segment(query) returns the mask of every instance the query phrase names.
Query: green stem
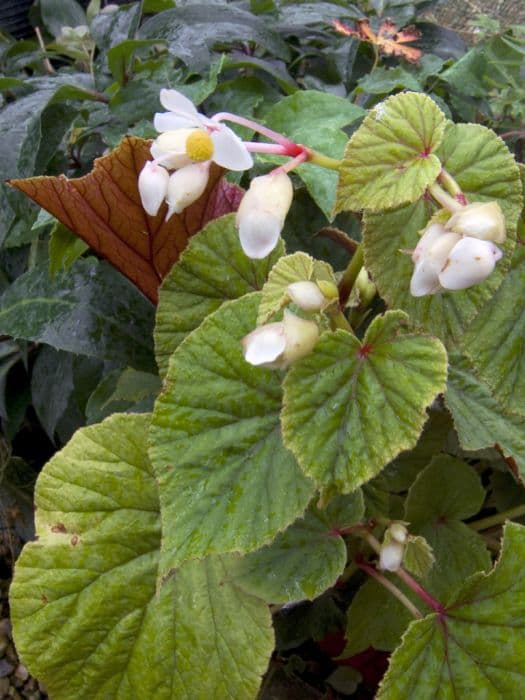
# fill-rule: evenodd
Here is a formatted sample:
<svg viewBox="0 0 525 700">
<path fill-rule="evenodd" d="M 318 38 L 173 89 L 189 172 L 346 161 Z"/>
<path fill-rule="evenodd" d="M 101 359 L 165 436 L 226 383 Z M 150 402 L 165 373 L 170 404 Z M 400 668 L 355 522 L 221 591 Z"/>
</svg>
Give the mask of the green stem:
<svg viewBox="0 0 525 700">
<path fill-rule="evenodd" d="M 358 275 L 363 265 L 364 259 L 363 244 L 359 244 L 352 257 L 343 275 L 339 284 L 339 298 L 341 308 L 344 308 L 349 297 Z"/>
<path fill-rule="evenodd" d="M 450 194 L 455 197 L 457 195 L 464 195 L 458 183 L 447 170 L 443 168 L 440 173 L 438 177 L 441 183 Z"/>
<path fill-rule="evenodd" d="M 328 311 L 329 318 L 331 323 L 332 329 L 342 329 L 349 332 L 353 334 L 354 332 L 349 322 L 346 317 L 340 309 L 337 308 L 332 311 Z"/>
<path fill-rule="evenodd" d="M 335 170 L 339 170 L 342 164 L 342 160 L 335 159 L 320 153 L 312 149 L 308 148 L 307 150 L 308 156 L 308 162 L 315 164 L 328 169 Z"/>
<path fill-rule="evenodd" d="M 443 189 L 440 186 L 436 181 L 428 189 L 429 192 L 436 201 L 444 208 L 448 210 L 452 213 L 459 211 L 463 208 L 463 205 L 459 203 L 456 199 Z"/>
<path fill-rule="evenodd" d="M 418 619 L 422 619 L 423 615 L 421 612 L 398 587 L 373 567 L 365 563 L 358 563 L 357 566 L 367 573 L 392 594 L 408 609 L 414 618 Z"/>
<path fill-rule="evenodd" d="M 507 520 L 520 517 L 525 515 L 525 504 L 520 505 L 509 509 L 488 517 L 468 523 L 469 527 L 476 531 L 481 531 L 502 524 Z"/>
</svg>

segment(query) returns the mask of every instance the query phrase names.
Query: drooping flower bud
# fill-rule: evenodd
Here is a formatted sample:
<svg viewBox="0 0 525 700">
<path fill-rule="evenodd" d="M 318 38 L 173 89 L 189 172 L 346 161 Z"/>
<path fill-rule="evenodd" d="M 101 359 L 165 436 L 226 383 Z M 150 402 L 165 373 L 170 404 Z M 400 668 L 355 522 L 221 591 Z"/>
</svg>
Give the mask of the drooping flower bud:
<svg viewBox="0 0 525 700">
<path fill-rule="evenodd" d="M 319 329 L 315 322 L 302 319 L 288 310 L 284 311 L 283 321 L 262 325 L 243 338 L 242 343 L 245 360 L 253 365 L 284 369 L 293 362 L 303 357 L 311 352 L 319 337 Z"/>
<path fill-rule="evenodd" d="M 277 172 L 254 178 L 242 200 L 238 210 L 236 219 L 241 245 L 246 255 L 253 259 L 260 259 L 266 257 L 277 245 L 282 228 L 293 198 L 293 185 L 287 173 Z"/>
<path fill-rule="evenodd" d="M 186 151 L 186 142 L 189 136 L 193 134 L 197 129 L 189 128 L 181 128 L 176 130 L 163 132 L 154 140 L 150 148 L 151 153 L 156 162 L 164 166 L 169 169 L 177 169 L 188 165 L 192 162 Z"/>
<path fill-rule="evenodd" d="M 408 531 L 404 524 L 400 522 L 393 522 L 389 527 L 389 533 L 392 539 L 393 540 L 400 544 L 406 544 L 408 537 Z"/>
<path fill-rule="evenodd" d="M 288 295 L 295 304 L 305 311 L 318 311 L 325 307 L 328 301 L 316 283 L 311 281 L 300 281 L 289 284 L 287 288 Z"/>
<path fill-rule="evenodd" d="M 470 237 L 464 237 L 455 245 L 449 254 L 445 265 L 439 275 L 439 281 L 442 287 L 449 290 L 461 290 L 483 282 L 493 271 L 496 263 L 502 256 L 502 251 L 491 241 Z"/>
<path fill-rule="evenodd" d="M 494 201 L 486 203 L 473 203 L 466 206 L 452 215 L 446 225 L 447 229 L 461 235 L 494 242 L 495 243 L 503 243 L 506 237 L 505 224 L 505 218 L 498 203 Z"/>
<path fill-rule="evenodd" d="M 450 252 L 460 239 L 459 235 L 446 230 L 442 224 L 436 223 L 428 227 L 421 238 L 412 255 L 415 266 L 410 285 L 410 291 L 413 296 L 418 297 L 435 293 L 441 289 L 439 274 L 446 262 Z"/>
<path fill-rule="evenodd" d="M 196 201 L 203 193 L 207 186 L 209 174 L 209 163 L 193 163 L 177 170 L 170 175 L 167 189 L 166 200 L 168 204 L 168 211 L 166 217 L 166 222 L 175 213 L 179 214 L 187 207 Z"/>
<path fill-rule="evenodd" d="M 151 216 L 155 216 L 166 196 L 168 189 L 169 175 L 166 169 L 148 160 L 145 164 L 139 175 L 138 182 L 138 187 L 142 205 L 147 213 Z"/>
<path fill-rule="evenodd" d="M 383 544 L 380 551 L 379 568 L 385 570 L 395 572 L 401 567 L 404 553 L 404 545 L 393 540 L 391 540 L 388 544 Z"/>
</svg>

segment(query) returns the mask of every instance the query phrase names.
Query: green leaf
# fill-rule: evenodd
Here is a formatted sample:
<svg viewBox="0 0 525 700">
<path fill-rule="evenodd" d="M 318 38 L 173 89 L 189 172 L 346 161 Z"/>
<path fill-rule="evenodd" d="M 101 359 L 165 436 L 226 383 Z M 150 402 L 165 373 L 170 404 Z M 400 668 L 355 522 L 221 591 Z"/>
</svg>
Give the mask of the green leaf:
<svg viewBox="0 0 525 700">
<path fill-rule="evenodd" d="M 445 124 L 445 116 L 430 97 L 419 93 L 402 93 L 389 98 L 375 107 L 349 141 L 341 168 L 336 207 L 336 211 L 368 209 L 372 211 L 380 211 L 416 201 L 434 181 L 441 170 L 441 164 L 435 152 L 442 140 Z"/>
<path fill-rule="evenodd" d="M 342 158 L 347 140 L 346 136 L 340 129 L 360 119 L 365 113 L 363 109 L 340 97 L 314 90 L 298 91 L 298 92 L 281 100 L 266 113 L 265 122 L 270 128 L 287 136 L 297 142 L 310 147 L 328 156 L 338 159 Z M 304 182 L 310 194 L 328 219 L 332 218 L 337 182 L 337 172 L 311 164 L 304 164 L 294 170 Z"/>
<path fill-rule="evenodd" d="M 506 218 L 508 239 L 503 246 L 505 257 L 484 283 L 459 292 L 448 292 L 417 298 L 411 296 L 409 286 L 414 267 L 410 256 L 399 251 L 415 249 L 419 239 L 418 232 L 425 227 L 435 209 L 427 202 L 422 201 L 380 214 L 366 214 L 364 236 L 365 262 L 372 275 L 380 293 L 389 306 L 403 308 L 418 326 L 440 337 L 447 346 L 453 347 L 462 336 L 469 324 L 486 304 L 500 284 L 509 265 L 516 235 L 516 224 L 522 208 L 521 184 L 517 165 L 503 141 L 491 131 L 479 125 L 467 124 L 449 125 L 438 153 L 444 165 L 457 181 L 470 202 L 498 201 Z"/>
<path fill-rule="evenodd" d="M 436 339 L 409 333 L 405 313 L 388 311 L 384 316 L 376 317 L 369 327 L 362 344 L 354 335 L 340 330 L 323 334 L 313 352 L 290 369 L 284 383 L 283 432 L 285 443 L 294 453 L 305 472 L 320 485 L 349 493 L 373 477 L 398 453 L 415 445 L 426 419 L 425 408 L 443 388 L 446 375 L 446 354 L 441 344 Z"/>
<path fill-rule="evenodd" d="M 110 415 L 117 412 L 140 413 L 152 411 L 154 402 L 161 388 L 161 382 L 157 375 L 128 368 L 124 370 L 116 370 L 105 376 L 90 396 L 86 406 L 86 419 L 88 424 L 99 422 Z"/>
<path fill-rule="evenodd" d="M 87 244 L 75 234 L 62 224 L 60 222 L 56 222 L 52 229 L 49 241 L 49 274 L 52 277 L 62 270 L 67 271 L 77 259 L 85 253 L 89 248 Z"/>
<path fill-rule="evenodd" d="M 346 544 L 338 532 L 338 528 L 351 525 L 359 521 L 364 516 L 364 507 L 362 493 L 358 491 L 344 498 L 346 503 L 333 504 L 330 511 L 321 511 L 312 506 L 305 515 L 294 523 L 283 533 L 278 535 L 270 545 L 238 559 L 232 570 L 231 578 L 245 590 L 269 602 L 276 603 L 286 603 L 315 598 L 335 584 L 338 578 L 342 574 L 347 558 Z"/>
<path fill-rule="evenodd" d="M 281 384 L 279 375 L 274 371 L 249 365 L 241 352 L 241 339 L 254 328 L 260 295 L 252 294 L 225 304 L 209 317 L 180 345 L 171 358 L 164 390 L 156 404 L 152 423 L 150 456 L 159 480 L 163 525 L 163 573 L 189 558 L 230 551 L 248 552 L 265 545 L 303 513 L 313 493 L 314 486 L 301 472 L 292 454 L 283 446 L 280 432 Z"/>
<path fill-rule="evenodd" d="M 425 588 L 443 602 L 449 599 L 466 578 L 476 572 L 490 568 L 490 556 L 483 540 L 480 535 L 460 521 L 478 514 L 485 499 L 485 491 L 476 472 L 466 463 L 448 456 L 436 456 L 419 475 L 410 489 L 405 504 L 405 519 L 410 522 L 410 530 L 424 537 L 432 547 L 436 561 L 425 580 Z"/>
<path fill-rule="evenodd" d="M 431 570 L 435 562 L 435 557 L 432 548 L 425 538 L 421 536 L 409 535 L 406 545 L 403 560 L 403 567 L 413 574 L 418 578 L 426 578 Z"/>
<path fill-rule="evenodd" d="M 358 87 L 360 92 L 364 92 L 375 95 L 389 94 L 395 90 L 404 89 L 418 92 L 422 91 L 422 85 L 414 75 L 406 70 L 401 65 L 394 68 L 387 68 L 380 66 L 375 68 L 372 72 L 366 75 L 358 81 Z"/>
<path fill-rule="evenodd" d="M 76 0 L 39 0 L 39 5 L 41 16 L 46 28 L 53 36 L 57 37 L 61 34 L 63 26 L 76 27 L 82 25 L 87 25 L 87 19 L 84 11 L 80 5 Z"/>
<path fill-rule="evenodd" d="M 521 264 L 508 274 L 492 299 L 481 311 L 469 328 L 462 340 L 461 344 L 474 366 L 477 375 L 490 386 L 494 394 L 505 410 L 525 417 L 525 407 L 523 399 L 525 395 L 525 306 L 517 301 L 525 298 L 525 265 Z"/>
<path fill-rule="evenodd" d="M 477 377 L 472 366 L 467 359 L 455 353 L 450 356 L 449 374 L 445 399 L 452 414 L 462 448 L 475 450 L 498 445 L 506 456 L 511 457 L 516 463 L 522 478 L 525 478 L 525 434 L 523 428 L 523 416 L 507 411 L 487 384 Z"/>
<path fill-rule="evenodd" d="M 506 527 L 501 557 L 489 575 L 478 573 L 464 583 L 444 613 L 431 615 L 410 625 L 401 645 L 391 657 L 390 666 L 377 695 L 378 700 L 429 700 L 433 698 L 466 698 L 471 696 L 474 688 L 477 697 L 511 700 L 520 700 L 523 693 L 523 660 L 525 656 L 525 580 L 521 573 L 525 556 L 525 527 L 510 522 Z"/>
<path fill-rule="evenodd" d="M 110 266 L 92 259 L 77 261 L 67 272 L 59 273 L 51 280 L 46 266 L 35 267 L 22 275 L 0 296 L 0 333 L 19 338 L 45 343 L 58 349 L 128 364 L 138 369 L 151 370 L 154 366 L 152 342 L 153 306 L 138 292 L 135 287 Z"/>
<path fill-rule="evenodd" d="M 159 44 L 158 40 L 145 40 L 127 39 L 107 50 L 107 55 L 108 65 L 113 77 L 121 84 L 125 84 L 127 77 L 126 72 L 129 66 L 135 51 L 146 47 L 150 47 L 156 44 Z"/>
<path fill-rule="evenodd" d="M 258 314 L 257 325 L 265 324 L 276 312 L 280 310 L 288 298 L 287 288 L 289 284 L 299 281 L 320 280 L 330 281 L 336 286 L 336 279 L 329 264 L 315 260 L 305 253 L 298 252 L 291 255 L 280 258 L 273 267 L 263 288 L 261 301 Z"/>
<path fill-rule="evenodd" d="M 142 3 L 130 3 L 119 7 L 111 12 L 101 13 L 97 14 L 93 19 L 90 25 L 90 32 L 99 49 L 101 50 L 101 57 L 105 63 L 107 57 L 103 54 L 113 47 L 128 39 L 133 39 L 139 27 L 142 11 Z"/>
<path fill-rule="evenodd" d="M 161 535 L 157 484 L 145 451 L 150 416 L 115 415 L 99 425 L 79 430 L 70 443 L 47 464 L 38 480 L 36 492 L 38 540 L 27 545 L 21 555 L 11 589 L 11 611 L 17 648 L 28 668 L 44 682 L 51 696 L 57 700 L 88 697 L 109 700 L 129 700 L 155 697 L 164 700 L 204 700 L 212 697 L 255 698 L 273 646 L 270 615 L 266 605 L 229 582 L 227 558 L 190 562 L 179 569 L 159 591 L 156 585 Z"/>
<path fill-rule="evenodd" d="M 164 280 L 160 289 L 155 331 L 156 360 L 162 377 L 167 371 L 169 357 L 187 335 L 224 302 L 261 289 L 273 265 L 283 253 L 283 243 L 279 244 L 270 256 L 262 260 L 252 260 L 245 255 L 240 246 L 235 221 L 235 214 L 230 214 L 211 222 L 190 240 L 178 261 Z"/>
</svg>

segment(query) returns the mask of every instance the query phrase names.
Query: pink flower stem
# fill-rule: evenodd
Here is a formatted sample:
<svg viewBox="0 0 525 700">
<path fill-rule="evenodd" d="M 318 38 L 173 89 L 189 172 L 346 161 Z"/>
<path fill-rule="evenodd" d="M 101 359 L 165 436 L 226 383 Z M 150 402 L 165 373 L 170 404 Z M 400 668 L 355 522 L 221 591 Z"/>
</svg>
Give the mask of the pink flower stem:
<svg viewBox="0 0 525 700">
<path fill-rule="evenodd" d="M 356 561 L 356 565 L 377 581 L 381 585 L 396 597 L 410 612 L 415 619 L 423 619 L 423 614 L 398 587 L 383 575 L 377 571 L 374 567 L 364 562 Z"/>
<path fill-rule="evenodd" d="M 249 152 L 258 153 L 264 153 L 288 156 L 288 148 L 279 144 L 273 144 L 258 142 L 243 142 L 243 144 Z"/>
<path fill-rule="evenodd" d="M 251 129 L 288 149 L 288 153 L 285 155 L 297 155 L 297 146 L 294 142 L 282 135 L 249 119 L 227 112 L 221 112 L 212 117 L 213 121 L 229 121 Z"/>
<path fill-rule="evenodd" d="M 271 171 L 271 174 L 284 173 L 290 172 L 298 166 L 308 160 L 309 156 L 308 152 L 305 150 L 298 154 L 297 156 L 281 166 Z"/>
<path fill-rule="evenodd" d="M 433 610 L 440 615 L 446 615 L 446 610 L 442 604 L 431 596 L 407 571 L 400 567 L 395 573 L 421 600 Z"/>
</svg>

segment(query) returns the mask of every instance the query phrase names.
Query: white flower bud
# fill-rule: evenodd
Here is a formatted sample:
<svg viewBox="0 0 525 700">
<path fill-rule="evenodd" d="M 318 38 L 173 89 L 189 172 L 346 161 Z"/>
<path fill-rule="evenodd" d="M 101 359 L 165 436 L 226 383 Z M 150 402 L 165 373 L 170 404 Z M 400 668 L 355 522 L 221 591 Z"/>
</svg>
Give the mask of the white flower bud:
<svg viewBox="0 0 525 700">
<path fill-rule="evenodd" d="M 196 201 L 203 193 L 207 186 L 209 174 L 209 164 L 205 163 L 193 163 L 177 170 L 170 175 L 167 189 L 166 200 L 168 204 L 168 211 L 166 217 L 166 222 L 174 213 L 179 214 L 187 207 Z"/>
<path fill-rule="evenodd" d="M 239 231 L 240 243 L 246 255 L 251 258 L 258 259 L 266 257 L 277 245 L 282 228 L 293 198 L 293 184 L 286 173 L 276 172 L 253 179 L 248 190 L 244 196 L 239 207 L 236 220 Z"/>
<path fill-rule="evenodd" d="M 171 169 L 177 169 L 188 165 L 192 162 L 186 151 L 186 142 L 189 136 L 197 130 L 189 127 L 163 132 L 154 140 L 150 148 L 151 154 L 157 163 Z"/>
<path fill-rule="evenodd" d="M 502 252 L 493 242 L 471 237 L 463 237 L 454 247 L 450 253 L 443 269 L 439 275 L 439 281 L 442 287 L 449 290 L 461 290 L 482 282 L 493 272 L 496 263 L 502 256 Z"/>
<path fill-rule="evenodd" d="M 289 311 L 285 309 L 283 321 L 262 325 L 243 338 L 242 343 L 245 360 L 254 366 L 264 366 L 272 368 L 284 368 L 293 362 L 310 353 L 319 338 L 319 329 L 315 322 L 302 319 Z"/>
<path fill-rule="evenodd" d="M 503 243 L 506 237 L 505 226 L 505 218 L 498 203 L 494 201 L 487 203 L 473 203 L 464 207 L 460 210 L 451 216 L 446 225 L 446 229 L 465 236 L 491 241 L 495 243 Z"/>
<path fill-rule="evenodd" d="M 148 160 L 145 164 L 139 175 L 138 182 L 138 188 L 143 208 L 151 216 L 155 216 L 166 196 L 168 189 L 169 174 L 166 169 Z"/>
<path fill-rule="evenodd" d="M 327 300 L 315 282 L 309 281 L 300 281 L 289 284 L 287 289 L 288 295 L 295 304 L 305 311 L 319 311 L 327 304 Z"/>
<path fill-rule="evenodd" d="M 406 544 L 408 537 L 408 530 L 402 523 L 396 522 L 390 525 L 389 530 L 390 535 L 392 539 L 396 542 L 400 544 Z"/>
<path fill-rule="evenodd" d="M 432 224 L 425 231 L 412 255 L 415 266 L 410 285 L 410 291 L 413 296 L 418 297 L 434 293 L 440 290 L 439 274 L 446 263 L 448 255 L 460 239 L 459 235 L 446 230 L 442 224 Z"/>
<path fill-rule="evenodd" d="M 404 553 L 404 545 L 395 541 L 392 541 L 381 546 L 379 562 L 379 568 L 385 570 L 395 572 L 401 567 Z"/>
</svg>

